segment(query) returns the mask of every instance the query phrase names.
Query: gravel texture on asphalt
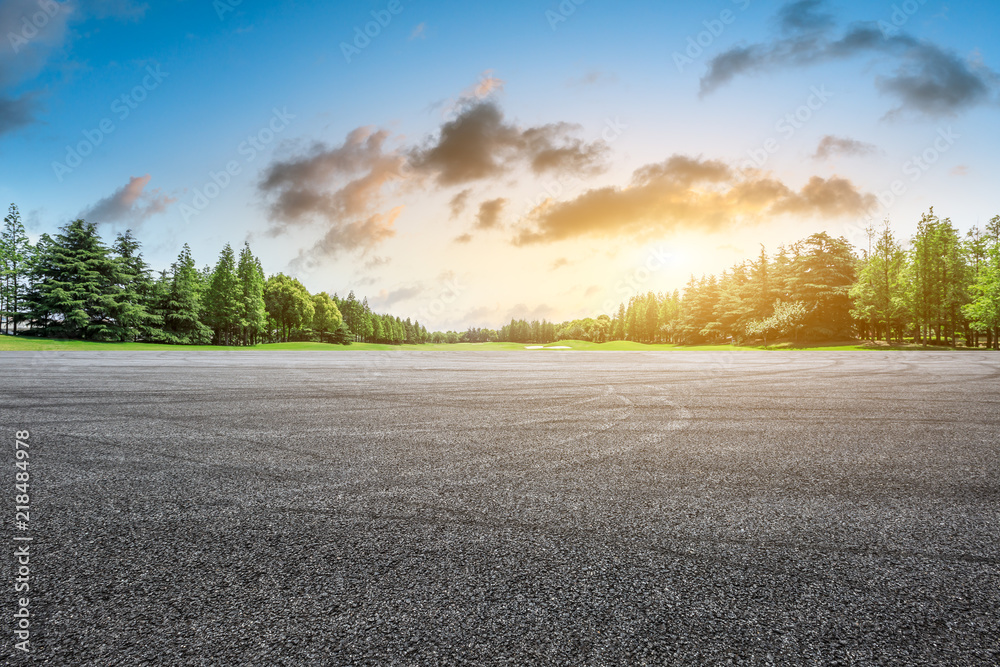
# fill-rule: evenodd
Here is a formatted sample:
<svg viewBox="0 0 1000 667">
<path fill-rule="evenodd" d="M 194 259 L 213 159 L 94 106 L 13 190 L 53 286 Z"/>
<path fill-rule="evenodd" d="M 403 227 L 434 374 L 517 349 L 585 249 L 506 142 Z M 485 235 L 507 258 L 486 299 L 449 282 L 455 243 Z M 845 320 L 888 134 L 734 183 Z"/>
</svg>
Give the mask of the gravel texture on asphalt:
<svg viewBox="0 0 1000 667">
<path fill-rule="evenodd" d="M 539 351 L 519 353 L 365 352 L 337 353 L 4 353 L 0 417 L 4 447 L 4 660 L 24 662 L 12 648 L 14 431 L 31 429 L 32 662 L 59 665 L 521 665 L 768 664 L 791 665 L 998 665 L 1000 654 L 1000 355 L 986 352 L 740 352 L 592 353 Z"/>
</svg>

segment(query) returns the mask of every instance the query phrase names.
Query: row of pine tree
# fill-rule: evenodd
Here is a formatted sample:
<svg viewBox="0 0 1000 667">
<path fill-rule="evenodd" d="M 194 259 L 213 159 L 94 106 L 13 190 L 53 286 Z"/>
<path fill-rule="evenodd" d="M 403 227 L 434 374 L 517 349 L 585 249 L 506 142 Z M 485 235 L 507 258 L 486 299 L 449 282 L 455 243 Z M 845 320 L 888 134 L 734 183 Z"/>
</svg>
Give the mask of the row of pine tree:
<svg viewBox="0 0 1000 667">
<path fill-rule="evenodd" d="M 975 227 L 963 237 L 950 220 L 937 217 L 931 208 L 918 223 L 917 232 L 907 245 L 900 241 L 887 221 L 881 228 L 869 228 L 869 247 L 858 252 L 845 240 L 820 232 L 780 250 L 772 258 L 763 249 L 757 259 L 741 262 L 719 276 L 692 277 L 683 290 L 667 294 L 650 292 L 634 296 L 619 306 L 617 313 L 556 324 L 543 321 L 513 320 L 499 330 L 469 329 L 461 338 L 475 343 L 493 340 L 543 344 L 567 339 L 599 342 L 626 340 L 648 343 L 703 344 L 764 342 L 781 338 L 803 341 L 850 338 L 935 344 L 1000 347 L 1000 216 L 994 217 L 983 230 Z"/>
<path fill-rule="evenodd" d="M 154 277 L 130 231 L 117 236 L 110 248 L 103 243 L 94 225 L 79 219 L 64 226 L 54 238 L 44 233 L 32 247 L 16 207 L 12 204 L 0 237 L 0 308 L 6 333 L 16 333 L 19 322 L 35 335 L 98 340 L 237 345 L 296 340 L 348 343 L 355 341 L 403 344 L 505 341 L 542 344 L 568 339 L 696 344 L 769 342 L 783 337 L 797 341 L 859 338 L 955 345 L 1000 347 L 1000 216 L 962 236 L 949 219 L 924 213 L 913 238 L 905 245 L 886 222 L 880 229 L 868 229 L 868 247 L 857 253 L 847 240 L 819 232 L 769 255 L 763 248 L 757 259 L 741 262 L 719 275 L 692 277 L 682 292 L 637 294 L 618 307 L 617 313 L 567 322 L 513 320 L 497 330 L 472 328 L 465 332 L 429 332 L 419 323 L 371 311 L 366 299 L 311 293 L 297 280 L 280 273 L 266 278 L 260 263 L 246 244 L 237 256 L 227 244 L 214 267 L 198 270 L 186 244 L 171 268 Z"/>
<path fill-rule="evenodd" d="M 324 292 L 311 295 L 301 282 L 282 273 L 266 277 L 260 262 L 246 243 L 237 255 L 229 244 L 224 247 L 215 266 L 198 270 L 187 243 L 169 269 L 155 276 L 143 258 L 140 245 L 130 231 L 118 235 L 110 247 L 103 242 L 95 225 L 78 219 L 64 226 L 54 237 L 43 233 L 35 245 L 31 245 L 16 205 L 11 205 L 0 238 L 0 309 L 5 334 L 27 333 L 38 336 L 105 341 L 139 341 L 178 344 L 254 345 L 263 342 L 314 341 L 348 344 L 353 341 L 421 344 L 431 337 L 421 324 L 387 314 L 373 313 L 365 300 L 358 301 L 352 291 L 344 300 Z"/>
</svg>

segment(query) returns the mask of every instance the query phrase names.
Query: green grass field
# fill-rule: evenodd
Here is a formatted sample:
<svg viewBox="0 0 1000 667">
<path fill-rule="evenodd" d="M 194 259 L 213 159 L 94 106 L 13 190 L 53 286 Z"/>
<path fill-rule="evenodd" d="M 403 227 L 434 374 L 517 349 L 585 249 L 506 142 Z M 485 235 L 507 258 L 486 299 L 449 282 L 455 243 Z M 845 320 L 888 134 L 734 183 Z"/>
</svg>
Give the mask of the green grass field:
<svg viewBox="0 0 1000 667">
<path fill-rule="evenodd" d="M 629 341 L 616 341 L 605 343 L 571 340 L 550 344 L 541 349 L 528 350 L 525 344 L 507 342 L 409 345 L 391 345 L 364 343 L 355 343 L 349 346 L 307 342 L 267 344 L 250 347 L 202 346 L 183 346 L 141 343 L 113 343 L 6 336 L 0 335 L 0 351 L 172 351 L 177 352 L 200 351 L 271 350 L 344 352 L 369 350 L 382 351 L 405 350 L 436 351 L 507 351 L 550 352 L 569 351 L 551 348 L 558 346 L 563 346 L 580 351 L 660 351 L 679 350 L 690 351 L 805 350 L 829 351 L 923 349 L 949 349 L 940 347 L 912 345 L 895 346 L 875 345 L 859 341 L 797 346 L 786 343 L 765 347 L 722 345 L 684 346 L 669 344 L 645 344 Z"/>
</svg>

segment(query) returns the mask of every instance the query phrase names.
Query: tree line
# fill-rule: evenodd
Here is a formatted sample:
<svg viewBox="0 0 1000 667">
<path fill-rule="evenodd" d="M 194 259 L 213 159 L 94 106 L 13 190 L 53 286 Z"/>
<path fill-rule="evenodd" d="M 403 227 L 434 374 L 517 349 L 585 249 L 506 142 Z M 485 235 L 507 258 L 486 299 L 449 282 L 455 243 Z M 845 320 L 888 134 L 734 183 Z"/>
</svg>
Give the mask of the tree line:
<svg viewBox="0 0 1000 667">
<path fill-rule="evenodd" d="M 515 319 L 499 330 L 469 329 L 459 339 L 477 343 L 492 340 L 542 344 L 570 339 L 603 342 L 615 340 L 673 344 L 764 343 L 782 338 L 800 342 L 849 338 L 946 345 L 984 346 L 1000 350 L 1000 215 L 989 221 L 983 229 L 975 227 L 963 237 L 949 218 L 939 218 L 932 209 L 921 217 L 915 236 L 905 245 L 887 222 L 868 229 L 869 247 L 858 251 L 845 239 L 819 232 L 770 254 L 763 249 L 755 260 L 741 261 L 720 275 L 692 276 L 682 292 L 637 294 L 619 305 L 618 312 L 556 324 Z"/>
<path fill-rule="evenodd" d="M 237 253 L 226 243 L 214 267 L 198 268 L 186 243 L 170 268 L 155 275 L 142 256 L 140 243 L 129 230 L 118 235 L 109 247 L 101 238 L 95 224 L 79 219 L 64 225 L 54 237 L 43 233 L 36 244 L 31 245 L 16 205 L 11 205 L 0 236 L 0 316 L 4 333 L 88 340 L 248 346 L 266 342 L 313 341 L 348 344 L 357 341 L 397 344 L 425 344 L 431 336 L 421 323 L 371 311 L 366 298 L 359 301 L 351 291 L 345 299 L 325 292 L 311 294 L 301 282 L 282 273 L 266 277 L 260 262 L 246 243 Z"/>
<path fill-rule="evenodd" d="M 186 243 L 172 266 L 155 276 L 142 257 L 140 244 L 128 230 L 107 247 L 94 224 L 79 220 L 67 224 L 53 237 L 43 233 L 35 245 L 30 244 L 16 207 L 12 204 L 0 237 L 0 315 L 5 333 L 25 332 L 36 335 L 97 340 L 233 345 L 310 340 L 336 343 L 367 342 L 405 344 L 505 341 L 538 345 L 568 339 L 679 344 L 766 343 L 781 339 L 800 341 L 852 338 L 945 345 L 1000 348 L 1000 215 L 963 236 L 948 218 L 939 218 L 932 209 L 921 216 L 915 236 L 904 244 L 887 223 L 868 229 L 868 247 L 858 251 L 845 239 L 819 232 L 768 255 L 763 246 L 757 258 L 740 262 L 718 275 L 691 276 L 683 290 L 633 295 L 613 313 L 559 323 L 513 319 L 498 329 L 469 328 L 466 332 L 430 332 L 418 322 L 372 311 L 366 299 L 309 292 L 299 281 L 281 273 L 267 277 L 246 243 L 237 255 L 227 243 L 214 266 L 198 270 Z"/>
</svg>

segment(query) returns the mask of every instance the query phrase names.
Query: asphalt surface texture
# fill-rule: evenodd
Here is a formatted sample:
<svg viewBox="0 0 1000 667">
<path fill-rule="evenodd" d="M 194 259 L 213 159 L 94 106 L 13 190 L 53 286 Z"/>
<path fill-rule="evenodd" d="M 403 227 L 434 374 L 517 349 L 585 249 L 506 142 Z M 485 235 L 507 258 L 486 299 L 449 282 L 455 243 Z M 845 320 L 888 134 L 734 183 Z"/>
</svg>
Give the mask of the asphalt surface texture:
<svg viewBox="0 0 1000 667">
<path fill-rule="evenodd" d="M 294 353 L 2 353 L 3 522 L 4 653 L 6 664 L 99 665 L 1000 665 L 1000 354 L 985 352 L 570 352 L 539 350 L 520 353 L 398 352 Z M 13 648 L 17 535 L 30 535 L 30 654 Z M 14 528 L 15 435 L 30 430 L 30 527 L 23 534 Z"/>
</svg>

